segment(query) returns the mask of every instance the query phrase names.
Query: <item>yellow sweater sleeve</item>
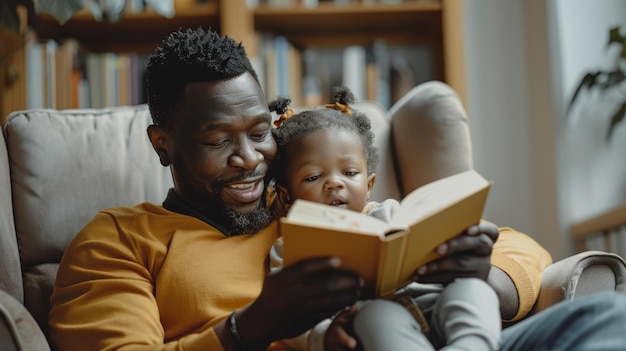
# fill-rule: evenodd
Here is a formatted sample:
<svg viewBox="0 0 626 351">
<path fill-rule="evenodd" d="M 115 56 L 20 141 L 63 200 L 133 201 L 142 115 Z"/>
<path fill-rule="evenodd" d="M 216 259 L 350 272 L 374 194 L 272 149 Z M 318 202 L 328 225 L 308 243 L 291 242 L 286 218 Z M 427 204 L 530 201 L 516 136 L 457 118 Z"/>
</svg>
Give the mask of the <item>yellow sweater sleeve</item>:
<svg viewBox="0 0 626 351">
<path fill-rule="evenodd" d="M 507 227 L 501 227 L 498 239 L 494 245 L 493 251 L 491 257 L 493 265 L 502 270 L 510 277 L 517 289 L 519 300 L 519 309 L 517 313 L 510 321 L 516 321 L 526 316 L 530 311 L 534 305 L 538 296 L 541 284 L 542 274 L 545 268 L 552 263 L 552 257 L 544 248 L 528 235 Z"/>
</svg>

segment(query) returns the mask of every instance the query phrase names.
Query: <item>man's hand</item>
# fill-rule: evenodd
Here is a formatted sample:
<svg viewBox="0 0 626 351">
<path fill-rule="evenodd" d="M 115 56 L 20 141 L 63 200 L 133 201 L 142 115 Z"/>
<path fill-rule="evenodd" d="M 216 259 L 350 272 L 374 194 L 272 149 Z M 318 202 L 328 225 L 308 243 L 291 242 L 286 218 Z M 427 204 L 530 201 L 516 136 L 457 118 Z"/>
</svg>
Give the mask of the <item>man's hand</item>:
<svg viewBox="0 0 626 351">
<path fill-rule="evenodd" d="M 342 311 L 335 317 L 325 333 L 324 340 L 324 350 L 329 351 L 336 351 L 357 350 L 358 342 L 355 336 L 353 336 L 352 329 L 352 323 L 355 315 L 358 310 L 357 305 L 352 305 L 351 307 Z"/>
<path fill-rule="evenodd" d="M 464 277 L 476 277 L 487 281 L 491 266 L 490 256 L 492 251 L 493 245 L 497 239 L 499 232 L 498 227 L 492 223 L 486 221 L 482 221 L 477 225 L 471 226 L 463 233 L 457 237 L 439 246 L 436 251 L 442 256 L 437 259 L 417 269 L 412 277 L 413 281 L 424 283 L 435 283 L 446 284 L 452 282 L 455 278 Z"/>
<path fill-rule="evenodd" d="M 327 257 L 304 260 L 269 274 L 264 283 L 263 289 L 259 297 L 249 306 L 237 314 L 237 321 L 238 331 L 245 344 L 250 343 L 249 349 L 264 349 L 270 342 L 296 336 L 316 325 L 319 321 L 332 316 L 338 311 L 355 303 L 360 294 L 363 284 L 363 279 L 353 272 L 341 268 L 341 260 L 336 257 Z"/>
</svg>

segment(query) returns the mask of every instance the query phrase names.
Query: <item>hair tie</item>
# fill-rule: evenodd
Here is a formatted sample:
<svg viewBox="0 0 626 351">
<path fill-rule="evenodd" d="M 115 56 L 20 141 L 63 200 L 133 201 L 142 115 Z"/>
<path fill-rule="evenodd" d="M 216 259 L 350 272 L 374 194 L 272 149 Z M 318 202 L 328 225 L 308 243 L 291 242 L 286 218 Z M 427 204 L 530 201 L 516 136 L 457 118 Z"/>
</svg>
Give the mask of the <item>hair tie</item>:
<svg viewBox="0 0 626 351">
<path fill-rule="evenodd" d="M 333 96 L 336 102 L 324 105 L 327 108 L 334 109 L 348 115 L 352 115 L 350 104 L 355 102 L 356 100 L 353 94 L 350 89 L 344 86 L 338 86 L 332 88 Z"/>
<path fill-rule="evenodd" d="M 350 115 L 352 114 L 352 112 L 349 104 L 347 103 L 343 104 L 339 102 L 335 102 L 334 104 L 326 104 L 325 107 L 328 108 L 337 110 L 345 114 Z"/>
<path fill-rule="evenodd" d="M 281 127 L 285 120 L 292 117 L 294 114 L 294 112 L 289 106 L 292 100 L 287 97 L 279 97 L 268 104 L 269 110 L 277 113 L 281 115 L 278 120 L 274 121 L 274 125 L 278 128 Z"/>
<path fill-rule="evenodd" d="M 287 108 L 283 114 L 282 113 L 278 120 L 274 121 L 274 126 L 275 124 L 276 128 L 280 128 L 285 121 L 290 118 L 294 115 L 294 111 L 290 108 Z"/>
</svg>

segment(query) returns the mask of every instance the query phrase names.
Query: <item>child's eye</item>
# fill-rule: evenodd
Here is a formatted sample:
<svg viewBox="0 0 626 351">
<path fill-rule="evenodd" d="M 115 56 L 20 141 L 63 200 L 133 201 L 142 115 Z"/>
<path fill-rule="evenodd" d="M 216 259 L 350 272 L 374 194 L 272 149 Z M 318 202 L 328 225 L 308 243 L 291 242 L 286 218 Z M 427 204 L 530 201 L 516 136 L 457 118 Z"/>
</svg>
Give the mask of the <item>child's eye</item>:
<svg viewBox="0 0 626 351">
<path fill-rule="evenodd" d="M 311 182 L 316 180 L 320 178 L 320 176 L 318 175 L 313 175 L 315 176 L 311 176 L 304 179 L 305 182 Z"/>
<path fill-rule="evenodd" d="M 360 173 L 357 171 L 347 171 L 343 173 L 346 174 L 344 175 L 351 177 L 358 175 Z"/>
</svg>

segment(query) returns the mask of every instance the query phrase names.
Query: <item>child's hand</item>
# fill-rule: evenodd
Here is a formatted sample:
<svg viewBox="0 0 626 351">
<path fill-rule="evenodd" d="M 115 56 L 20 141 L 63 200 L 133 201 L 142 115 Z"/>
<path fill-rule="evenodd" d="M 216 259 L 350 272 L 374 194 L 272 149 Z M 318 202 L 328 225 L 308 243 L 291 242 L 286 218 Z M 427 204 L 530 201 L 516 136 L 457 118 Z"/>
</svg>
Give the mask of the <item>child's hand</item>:
<svg viewBox="0 0 626 351">
<path fill-rule="evenodd" d="M 335 351 L 356 350 L 358 345 L 357 338 L 351 335 L 352 329 L 352 325 L 353 319 L 358 309 L 359 308 L 354 305 L 342 311 L 334 317 L 324 336 L 324 351 Z"/>
<path fill-rule="evenodd" d="M 469 227 L 465 232 L 458 236 L 439 246 L 437 250 L 441 257 L 419 268 L 411 278 L 415 281 L 426 283 L 440 283 L 445 284 L 450 282 L 456 278 L 465 277 L 476 277 L 485 280 L 487 279 L 491 266 L 490 256 L 495 242 L 499 233 L 499 229 L 495 224 L 482 220 L 479 224 Z"/>
</svg>

